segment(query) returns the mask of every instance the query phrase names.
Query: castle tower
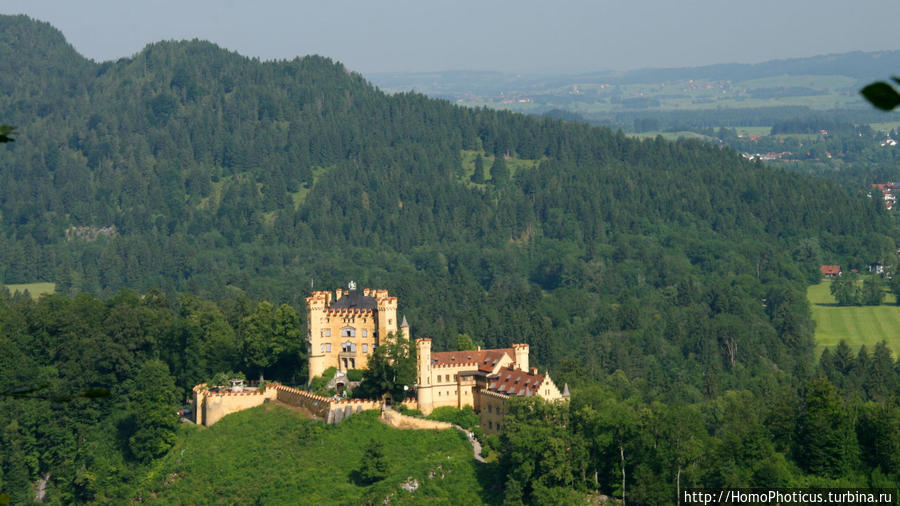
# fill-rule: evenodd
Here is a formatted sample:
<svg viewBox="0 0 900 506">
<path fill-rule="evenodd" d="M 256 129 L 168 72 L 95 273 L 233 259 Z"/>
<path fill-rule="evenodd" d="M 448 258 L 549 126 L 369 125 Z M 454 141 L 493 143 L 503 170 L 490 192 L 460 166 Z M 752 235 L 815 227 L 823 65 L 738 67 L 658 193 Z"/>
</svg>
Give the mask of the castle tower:
<svg viewBox="0 0 900 506">
<path fill-rule="evenodd" d="M 529 344 L 512 344 L 515 354 L 515 369 L 523 371 L 529 371 Z"/>
<path fill-rule="evenodd" d="M 417 401 L 419 410 L 424 413 L 430 413 L 433 409 L 433 386 L 431 383 L 432 372 L 431 355 L 431 338 L 416 339 L 417 363 Z"/>
<path fill-rule="evenodd" d="M 352 280 L 346 289 L 336 289 L 334 299 L 331 291 L 314 291 L 306 300 L 308 315 L 308 332 L 309 380 L 324 373 L 330 366 L 342 371 L 367 368 L 369 357 L 377 347 L 385 343 L 389 333 L 398 331 L 398 323 L 396 319 L 397 297 L 391 297 L 387 290 L 359 289 Z M 408 322 L 404 334 L 408 336 Z"/>
<path fill-rule="evenodd" d="M 409 340 L 411 335 L 409 326 L 410 327 L 405 315 L 404 315 L 401 322 L 399 330 L 402 335 L 403 339 Z"/>
<path fill-rule="evenodd" d="M 375 299 L 377 304 L 378 322 L 377 335 L 379 339 L 384 341 L 385 345 L 389 334 L 396 332 L 398 329 L 398 322 L 396 317 L 397 303 L 397 297 L 390 297 L 387 290 L 375 290 Z"/>
</svg>

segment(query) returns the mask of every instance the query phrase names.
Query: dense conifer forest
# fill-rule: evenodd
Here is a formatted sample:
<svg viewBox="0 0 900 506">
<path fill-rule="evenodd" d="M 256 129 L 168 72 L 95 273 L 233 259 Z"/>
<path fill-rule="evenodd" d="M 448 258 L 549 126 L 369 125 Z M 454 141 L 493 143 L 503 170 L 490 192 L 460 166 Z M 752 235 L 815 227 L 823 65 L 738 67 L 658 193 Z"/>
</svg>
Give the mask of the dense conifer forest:
<svg viewBox="0 0 900 506">
<path fill-rule="evenodd" d="M 484 109 L 467 109 L 412 93 L 386 95 L 340 64 L 319 56 L 265 62 L 244 57 L 203 41 L 155 42 L 131 57 L 99 64 L 79 56 L 55 28 L 24 17 L 0 17 L 0 120 L 18 127 L 15 142 L 0 146 L 0 282 L 55 281 L 58 294 L 39 298 L 0 296 L 0 490 L 24 502 L 40 480 L 47 482 L 47 502 L 120 501 L 178 435 L 171 413 L 193 384 L 230 370 L 296 384 L 305 374 L 305 296 L 314 289 L 343 287 L 349 279 L 396 294 L 416 337 L 433 337 L 435 349 L 453 349 L 462 333 L 488 348 L 530 342 L 533 363 L 574 388 L 571 407 L 520 406 L 500 439 L 508 497 L 538 504 L 589 492 L 620 495 L 624 468 L 630 504 L 666 504 L 679 486 L 889 484 L 900 480 L 899 367 L 888 350 L 837 350 L 818 363 L 805 287 L 818 280 L 820 263 L 862 264 L 894 257 L 896 231 L 878 203 L 834 183 L 745 161 L 734 151 L 698 142 L 631 139 L 609 129 Z M 95 386 L 110 390 L 108 398 L 77 397 Z M 481 174 L 473 179 L 473 153 L 482 156 Z"/>
</svg>

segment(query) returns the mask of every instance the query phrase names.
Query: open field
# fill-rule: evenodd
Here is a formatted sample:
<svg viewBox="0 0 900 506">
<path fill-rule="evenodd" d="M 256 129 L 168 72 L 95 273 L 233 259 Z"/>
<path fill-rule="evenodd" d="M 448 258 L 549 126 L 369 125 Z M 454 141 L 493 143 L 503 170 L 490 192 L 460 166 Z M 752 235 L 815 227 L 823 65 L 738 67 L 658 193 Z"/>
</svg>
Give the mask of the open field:
<svg viewBox="0 0 900 506">
<path fill-rule="evenodd" d="M 479 151 L 465 150 L 461 150 L 461 164 L 463 171 L 461 180 L 475 186 L 485 186 L 471 183 L 470 179 L 474 172 L 475 160 L 478 154 L 482 154 L 485 171 L 485 175 L 489 181 L 491 177 L 490 170 L 493 163 L 493 157 Z M 541 160 L 524 159 L 513 157 L 505 161 L 510 173 L 510 178 L 514 177 L 516 172 L 522 169 L 531 169 L 537 167 Z"/>
<path fill-rule="evenodd" d="M 812 315 L 816 323 L 815 339 L 819 348 L 836 346 L 841 340 L 845 340 L 854 351 L 864 344 L 871 350 L 876 343 L 884 340 L 896 355 L 900 350 L 900 306 L 896 306 L 894 295 L 888 294 L 882 306 L 859 306 L 839 307 L 830 293 L 830 282 L 824 281 L 808 288 L 808 299 L 811 305 Z"/>
<path fill-rule="evenodd" d="M 627 135 L 625 136 L 643 139 L 653 139 L 661 135 L 665 140 L 675 141 L 681 139 L 686 139 L 713 140 L 712 138 L 695 132 L 687 131 L 668 132 L 658 131 L 648 131 L 646 132 L 625 134 Z"/>
<path fill-rule="evenodd" d="M 770 135 L 771 131 L 771 126 L 734 126 L 735 131 L 740 135 L 747 136 L 754 136 L 761 137 Z"/>
<path fill-rule="evenodd" d="M 53 294 L 55 291 L 55 283 L 49 282 L 35 282 L 37 283 L 17 284 L 5 284 L 4 286 L 9 290 L 10 294 L 14 294 L 17 292 L 23 293 L 27 290 L 34 299 L 44 294 Z"/>
<path fill-rule="evenodd" d="M 887 132 L 894 129 L 900 128 L 900 122 L 894 121 L 896 122 L 891 122 L 871 123 L 869 124 L 872 129 L 876 131 Z"/>
</svg>

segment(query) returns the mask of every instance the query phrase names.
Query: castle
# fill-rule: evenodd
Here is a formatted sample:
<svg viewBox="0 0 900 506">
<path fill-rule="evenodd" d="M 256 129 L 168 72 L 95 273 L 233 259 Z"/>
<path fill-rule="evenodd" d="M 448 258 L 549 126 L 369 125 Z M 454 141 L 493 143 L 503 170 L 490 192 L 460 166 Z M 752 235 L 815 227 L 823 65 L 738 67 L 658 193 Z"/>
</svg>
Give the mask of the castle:
<svg viewBox="0 0 900 506">
<path fill-rule="evenodd" d="M 502 419 L 509 398 L 516 396 L 536 396 L 552 401 L 569 397 L 567 385 L 561 392 L 548 374 L 539 375 L 536 368 L 529 368 L 529 344 L 513 344 L 512 348 L 442 352 L 431 352 L 431 338 L 415 339 L 417 355 L 417 380 L 415 388 L 418 409 L 427 416 L 437 407 L 449 406 L 457 408 L 472 406 L 480 415 L 482 428 L 487 432 L 498 432 L 502 426 Z M 410 329 L 405 317 L 397 324 L 397 297 L 390 297 L 387 290 L 358 289 L 352 281 L 346 292 L 341 289 L 336 290 L 334 300 L 330 291 L 315 291 L 306 300 L 308 314 L 309 378 L 321 375 L 328 367 L 335 367 L 340 371 L 366 367 L 369 354 L 387 338 L 397 332 L 406 339 L 410 339 Z"/>
<path fill-rule="evenodd" d="M 548 401 L 569 400 L 568 384 L 560 391 L 548 373 L 539 374 L 537 368 L 529 367 L 529 344 L 512 344 L 512 348 L 432 352 L 430 338 L 415 339 L 417 362 L 416 399 L 402 402 L 408 407 L 416 408 L 427 416 L 436 408 L 448 406 L 460 409 L 470 405 L 479 415 L 481 428 L 487 433 L 497 433 L 501 430 L 509 398 L 537 396 Z M 369 354 L 393 336 L 410 337 L 410 329 L 405 317 L 397 323 L 397 297 L 390 296 L 387 290 L 358 289 L 351 281 L 347 291 L 336 289 L 333 299 L 331 291 L 314 291 L 306 300 L 308 319 L 309 379 L 320 376 L 331 366 L 343 371 L 367 368 Z M 194 388 L 197 423 L 210 425 L 226 414 L 263 403 L 267 399 L 276 399 L 303 406 L 330 423 L 337 423 L 343 418 L 363 409 L 371 409 L 378 403 L 371 401 L 329 399 L 279 385 L 267 390 L 252 390 L 245 392 L 211 391 L 204 384 Z"/>
</svg>

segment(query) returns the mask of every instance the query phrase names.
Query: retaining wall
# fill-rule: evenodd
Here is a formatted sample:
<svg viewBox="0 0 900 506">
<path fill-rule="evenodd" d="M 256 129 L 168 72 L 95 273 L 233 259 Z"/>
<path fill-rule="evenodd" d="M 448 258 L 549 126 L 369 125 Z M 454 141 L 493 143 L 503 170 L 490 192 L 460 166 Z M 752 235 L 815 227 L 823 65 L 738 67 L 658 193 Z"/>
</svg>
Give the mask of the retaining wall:
<svg viewBox="0 0 900 506">
<path fill-rule="evenodd" d="M 453 428 L 452 424 L 445 422 L 424 419 L 407 416 L 395 411 L 385 409 L 381 415 L 381 420 L 388 425 L 400 429 L 414 429 L 437 430 L 443 430 Z"/>
</svg>

